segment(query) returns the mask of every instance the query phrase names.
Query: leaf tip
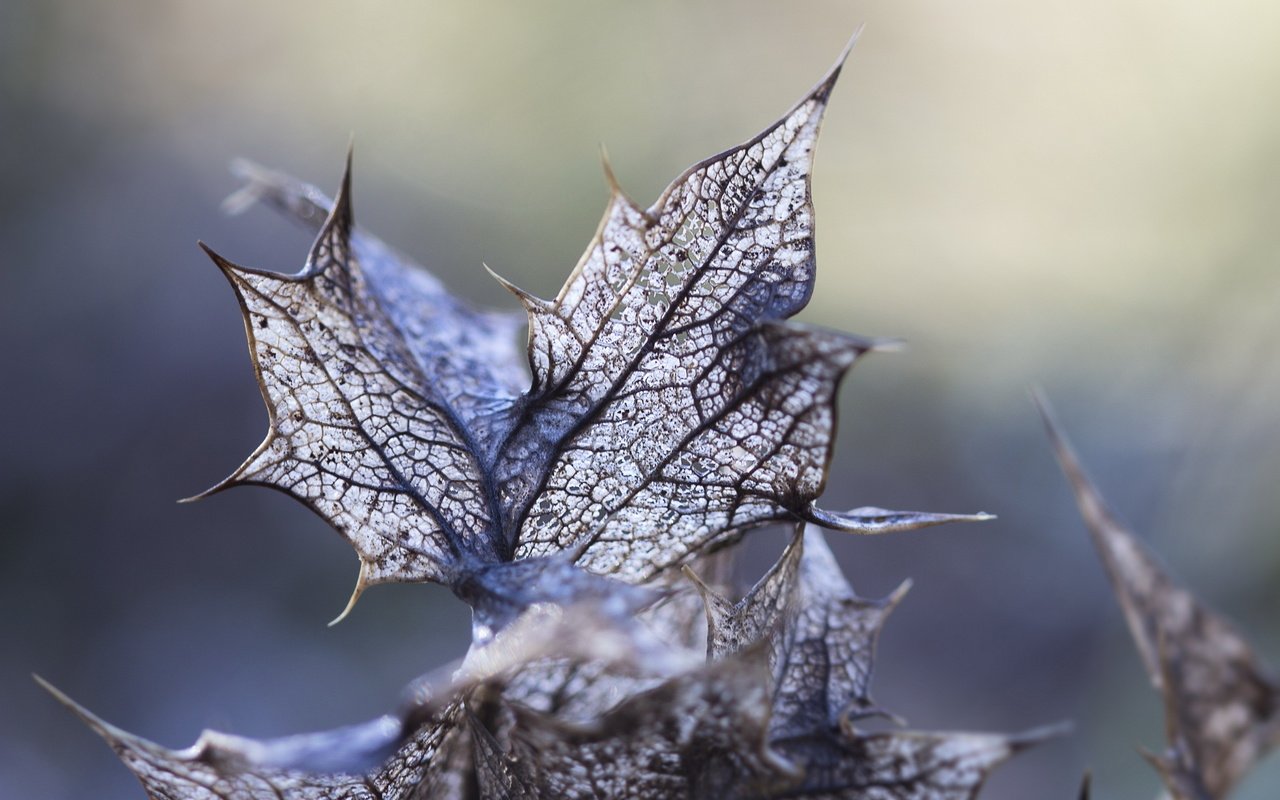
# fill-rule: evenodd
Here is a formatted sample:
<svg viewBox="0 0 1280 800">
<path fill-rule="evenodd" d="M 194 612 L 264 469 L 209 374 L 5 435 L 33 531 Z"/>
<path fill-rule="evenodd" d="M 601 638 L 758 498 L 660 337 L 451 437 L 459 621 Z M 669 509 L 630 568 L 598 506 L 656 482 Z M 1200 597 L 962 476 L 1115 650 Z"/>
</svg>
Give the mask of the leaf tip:
<svg viewBox="0 0 1280 800">
<path fill-rule="evenodd" d="M 244 466 L 236 470 L 236 472 L 214 485 L 196 494 L 178 499 L 176 503 L 183 504 L 190 504 L 205 499 L 235 486 L 240 485 L 241 482 L 240 477 Z"/>
<path fill-rule="evenodd" d="M 618 197 L 625 197 L 625 193 L 622 188 L 616 176 L 606 147 L 603 142 L 599 144 L 599 153 L 603 175 L 611 195 Z"/>
<path fill-rule="evenodd" d="M 353 216 L 352 207 L 352 185 L 353 141 L 350 141 L 346 152 L 343 171 L 338 189 L 329 217 L 324 227 L 335 226 L 344 238 L 348 235 L 352 227 Z"/>
<path fill-rule="evenodd" d="M 220 255 L 202 240 L 197 240 L 197 244 L 218 268 L 229 275 L 233 272 L 237 271 L 241 268 L 234 263 Z"/>
<path fill-rule="evenodd" d="M 891 611 L 899 605 L 914 585 L 912 578 L 906 578 L 887 596 L 880 602 L 887 610 Z"/>
<path fill-rule="evenodd" d="M 337 617 L 327 623 L 327 627 L 334 627 L 348 617 L 369 584 L 369 562 L 361 558 L 357 581 L 346 605 Z"/>
<path fill-rule="evenodd" d="M 1037 727 L 1008 737 L 1008 742 L 1012 751 L 1016 753 L 1042 743 L 1048 740 L 1063 737 L 1071 734 L 1074 730 L 1074 723 L 1070 720 L 1062 720 L 1057 722 Z"/>
<path fill-rule="evenodd" d="M 808 521 L 830 529 L 850 533 L 872 535 L 910 531 L 953 522 L 981 522 L 996 519 L 995 515 L 984 512 L 965 514 L 901 511 L 894 511 L 876 507 L 859 507 L 843 513 L 828 511 L 810 503 L 800 516 Z"/>
<path fill-rule="evenodd" d="M 110 744 L 117 742 L 129 735 L 102 719 L 66 694 L 38 674 L 32 673 L 33 680 L 59 703 L 80 718 L 87 726 Z"/>
<path fill-rule="evenodd" d="M 482 263 L 483 268 L 498 284 L 519 299 L 526 309 L 531 312 L 548 310 L 550 304 L 546 301 L 521 288 L 496 272 L 486 263 Z"/>
<path fill-rule="evenodd" d="M 1078 795 L 1078 800 L 1089 800 L 1091 796 L 1091 790 L 1092 774 L 1090 770 L 1086 770 L 1082 779 Z"/>
</svg>

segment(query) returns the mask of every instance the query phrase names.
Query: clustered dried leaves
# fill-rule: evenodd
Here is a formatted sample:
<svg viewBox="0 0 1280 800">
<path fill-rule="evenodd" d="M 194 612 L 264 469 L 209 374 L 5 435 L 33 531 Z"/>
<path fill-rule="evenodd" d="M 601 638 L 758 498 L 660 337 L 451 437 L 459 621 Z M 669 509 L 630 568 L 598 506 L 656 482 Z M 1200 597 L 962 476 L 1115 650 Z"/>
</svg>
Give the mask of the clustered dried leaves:
<svg viewBox="0 0 1280 800">
<path fill-rule="evenodd" d="M 600 228 L 561 292 L 548 302 L 505 283 L 525 306 L 524 315 L 475 310 L 446 292 L 436 279 L 352 223 L 349 166 L 335 200 L 280 174 L 241 164 L 248 185 L 232 204 L 264 200 L 319 232 L 303 271 L 289 277 L 238 266 L 209 251 L 241 300 L 253 361 L 271 418 L 268 437 L 242 467 L 210 492 L 241 484 L 263 484 L 293 495 L 326 519 L 355 547 L 362 566 L 352 604 L 369 584 L 427 580 L 448 585 L 474 609 L 473 642 L 463 661 L 415 681 L 394 713 L 350 728 L 262 742 L 209 731 L 188 751 L 171 751 L 108 725 L 52 689 L 109 742 L 157 800 L 221 798 L 664 798 L 668 797 L 973 798 L 994 766 L 1057 729 L 1015 735 L 862 730 L 860 720 L 887 715 L 872 700 L 869 687 L 877 633 L 909 586 L 879 600 L 861 598 L 846 583 L 818 527 L 872 534 L 987 517 L 862 508 L 839 514 L 816 507 L 831 455 L 837 386 L 854 361 L 880 343 L 788 322 L 812 294 L 815 267 L 810 175 L 820 120 L 841 67 L 839 63 L 792 111 L 751 141 L 691 167 L 647 210 L 631 203 L 609 175 L 611 196 Z M 1163 574 L 1132 536 L 1113 521 L 1056 433 L 1055 441 L 1169 719 L 1170 750 L 1152 760 L 1175 798 L 1221 797 L 1280 737 L 1280 698 L 1242 638 Z M 749 528 L 790 522 L 793 539 L 772 569 L 739 599 L 727 581 L 733 546 Z M 527 357 L 515 342 L 527 323 Z"/>
</svg>

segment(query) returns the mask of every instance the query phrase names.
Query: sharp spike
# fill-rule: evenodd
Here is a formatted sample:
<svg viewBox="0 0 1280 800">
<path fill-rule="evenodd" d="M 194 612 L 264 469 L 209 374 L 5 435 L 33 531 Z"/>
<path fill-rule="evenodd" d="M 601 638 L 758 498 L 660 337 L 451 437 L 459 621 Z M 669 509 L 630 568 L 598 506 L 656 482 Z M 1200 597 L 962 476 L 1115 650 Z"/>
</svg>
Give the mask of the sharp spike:
<svg viewBox="0 0 1280 800">
<path fill-rule="evenodd" d="M 358 600 L 365 590 L 369 585 L 368 578 L 369 563 L 361 558 L 359 572 L 357 581 L 352 593 L 345 607 L 339 615 L 327 624 L 327 627 L 333 627 L 342 621 L 350 614 Z"/>
<path fill-rule="evenodd" d="M 618 197 L 627 197 L 620 184 L 612 167 L 608 152 L 605 145 L 601 142 L 600 147 L 600 156 L 602 169 L 606 183 L 610 191 L 611 195 Z"/>
<path fill-rule="evenodd" d="M 873 507 L 862 507 L 843 513 L 826 511 L 811 504 L 800 514 L 804 519 L 830 529 L 852 533 L 872 535 L 908 531 L 953 522 L 977 522 L 993 520 L 996 516 L 983 512 L 972 514 L 954 514 L 889 510 Z"/>
<path fill-rule="evenodd" d="M 1016 734 L 1010 735 L 1008 739 L 1011 749 L 1016 753 L 1041 743 L 1047 740 L 1067 735 L 1073 732 L 1074 724 L 1069 719 L 1049 724 Z"/>
<path fill-rule="evenodd" d="M 913 585 L 913 581 L 908 577 L 895 589 L 890 594 L 880 601 L 887 611 L 891 611 L 897 607 L 905 597 Z"/>
<path fill-rule="evenodd" d="M 220 255 L 204 242 L 198 240 L 197 244 L 215 264 L 219 269 L 228 274 L 234 272 L 241 271 L 243 268 Z"/>
<path fill-rule="evenodd" d="M 239 484 L 239 470 L 235 473 L 211 487 L 196 494 L 178 499 L 176 502 L 180 504 L 187 504 L 196 502 L 207 498 Z"/>
<path fill-rule="evenodd" d="M 682 574 L 693 583 L 695 588 L 705 601 L 709 596 L 716 594 L 700 577 L 690 565 L 686 564 L 681 567 Z"/>
<path fill-rule="evenodd" d="M 114 744 L 122 740 L 132 740 L 136 738 L 119 728 L 107 722 L 93 713 L 37 674 L 32 673 L 32 678 L 57 701 L 77 716 L 91 729 L 110 744 Z"/>
<path fill-rule="evenodd" d="M 488 274 L 502 287 L 516 296 L 527 309 L 531 311 L 535 310 L 544 311 L 550 308 L 550 303 L 526 291 L 500 275 L 482 261 L 482 265 Z"/>
<path fill-rule="evenodd" d="M 345 239 L 352 229 L 353 220 L 352 203 L 352 185 L 353 141 L 349 141 L 340 185 L 329 219 L 326 223 L 326 227 L 331 224 L 338 226 L 339 230 Z"/>
</svg>

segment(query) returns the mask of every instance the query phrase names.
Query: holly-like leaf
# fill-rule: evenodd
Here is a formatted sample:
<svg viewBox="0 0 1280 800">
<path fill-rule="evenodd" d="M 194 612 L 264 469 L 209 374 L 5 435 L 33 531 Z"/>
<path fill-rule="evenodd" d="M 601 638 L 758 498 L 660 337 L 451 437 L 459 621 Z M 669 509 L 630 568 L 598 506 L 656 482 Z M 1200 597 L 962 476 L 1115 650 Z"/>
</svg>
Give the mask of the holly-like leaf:
<svg viewBox="0 0 1280 800">
<path fill-rule="evenodd" d="M 395 713 L 341 730 L 262 741 L 208 731 L 188 750 L 174 752 L 125 733 L 74 707 L 115 748 L 158 800 L 226 798 L 614 797 L 832 795 L 892 784 L 896 797 L 951 798 L 956 787 L 976 789 L 987 770 L 1014 749 L 1017 740 L 961 734 L 860 734 L 850 721 L 873 709 L 867 687 L 875 635 L 898 597 L 866 602 L 849 589 L 818 532 L 796 537 L 779 563 L 741 603 L 727 603 L 715 588 L 675 581 L 675 565 L 696 565 L 714 586 L 715 558 L 750 528 L 773 522 L 813 522 L 851 532 L 878 533 L 988 517 L 861 509 L 839 514 L 818 508 L 834 441 L 836 389 L 853 362 L 880 343 L 788 322 L 810 299 L 815 267 L 810 176 L 818 129 L 843 60 L 793 109 L 757 137 L 688 169 L 646 210 L 632 203 L 613 182 L 604 220 L 578 266 L 554 300 L 545 301 L 507 284 L 526 307 L 523 316 L 476 310 L 448 294 L 434 278 L 353 224 L 349 159 L 337 197 L 250 164 L 238 165 L 248 184 L 229 205 L 262 200 L 318 231 L 302 271 L 287 276 L 239 266 L 209 251 L 238 296 L 271 427 L 262 445 L 217 489 L 256 483 L 288 492 L 328 520 L 354 547 L 362 565 L 352 603 L 367 585 L 393 581 L 446 583 L 474 609 L 473 645 L 462 663 L 416 680 Z M 529 324 L 526 355 L 515 340 L 522 322 Z"/>
<path fill-rule="evenodd" d="M 259 197 L 310 224 L 325 217 L 304 269 L 292 277 L 241 267 L 211 253 L 240 297 L 255 366 L 272 421 L 265 443 L 221 487 L 254 482 L 290 492 L 331 522 L 355 546 L 362 565 L 358 588 L 391 580 L 447 583 L 485 615 L 525 583 L 497 565 L 561 556 L 596 574 L 638 583 L 760 524 L 799 517 L 855 532 L 901 530 L 986 515 L 943 515 L 863 509 L 843 515 L 815 508 L 831 455 L 835 394 L 843 374 L 877 342 L 785 322 L 811 295 L 815 273 L 810 173 L 821 118 L 840 69 L 839 63 L 793 110 L 758 136 L 687 170 L 646 210 L 613 189 L 600 229 L 561 292 L 550 302 L 513 288 L 527 308 L 531 386 L 521 395 L 511 316 L 474 311 L 442 290 L 438 282 L 353 225 L 349 169 L 332 204 L 316 190 L 259 168 L 248 167 L 249 186 L 233 204 Z M 513 605 L 538 601 L 525 591 Z"/>
<path fill-rule="evenodd" d="M 1173 580 L 1150 550 L 1116 518 L 1082 468 L 1072 448 L 1053 419 L 1045 400 L 1035 397 L 1059 461 L 1075 493 L 1076 500 L 1119 601 L 1131 633 L 1151 681 L 1164 700 L 1168 749 L 1163 755 L 1149 756 L 1171 795 L 1180 800 L 1214 800 L 1225 797 L 1259 759 L 1280 745 L 1280 684 L 1261 663 L 1253 648 L 1232 624 L 1203 605 L 1193 594 Z"/>
</svg>

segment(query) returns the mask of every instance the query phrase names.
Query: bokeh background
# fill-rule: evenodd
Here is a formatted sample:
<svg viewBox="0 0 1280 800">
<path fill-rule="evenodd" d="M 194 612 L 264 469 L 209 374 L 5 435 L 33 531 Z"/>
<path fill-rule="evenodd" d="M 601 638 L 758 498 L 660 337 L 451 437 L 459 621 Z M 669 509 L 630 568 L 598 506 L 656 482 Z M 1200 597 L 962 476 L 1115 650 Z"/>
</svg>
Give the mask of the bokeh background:
<svg viewBox="0 0 1280 800">
<path fill-rule="evenodd" d="M 857 589 L 878 596 L 911 576 L 916 585 L 883 634 L 876 696 L 919 728 L 1011 730 L 1072 718 L 1076 732 L 1014 760 L 994 776 L 985 798 L 1072 797 L 1086 767 L 1101 798 L 1152 797 L 1157 782 L 1134 748 L 1162 746 L 1161 714 L 1025 393 L 1041 383 L 1113 505 L 1205 599 L 1244 626 L 1271 664 L 1280 664 L 1280 227 L 1280 5 L 1265 0 L 1017 2 L 421 3 L 315 1 L 301 4 L 7 0 L 0 7 L 0 692 L 0 796 L 19 798 L 141 798 L 141 790 L 105 746 L 31 682 L 34 670 L 115 723 L 171 746 L 187 746 L 205 726 L 263 737 L 338 725 L 381 713 L 407 680 L 464 652 L 468 611 L 435 586 L 378 587 L 331 630 L 357 574 L 351 549 L 298 504 L 268 490 L 239 489 L 193 506 L 173 503 L 222 479 L 266 431 L 235 302 L 225 282 L 194 245 L 198 237 L 239 262 L 294 272 L 309 246 L 306 235 L 263 210 L 227 219 L 218 204 L 236 185 L 224 165 L 242 154 L 332 189 L 350 136 L 355 138 L 357 218 L 479 303 L 512 306 L 480 264 L 550 297 L 593 231 L 606 197 L 597 154 L 603 142 L 628 193 L 645 203 L 687 164 L 751 136 L 787 109 L 824 72 L 859 23 L 867 23 L 828 114 L 816 170 L 819 278 L 805 321 L 909 340 L 906 353 L 867 359 L 844 384 L 839 447 L 824 504 L 998 512 L 999 521 L 874 540 L 831 538 Z M 1273 757 L 1238 794 L 1259 800 L 1280 795 L 1280 763 Z M 773 557 L 785 537 L 760 531 L 748 545 L 758 561 Z"/>
</svg>

